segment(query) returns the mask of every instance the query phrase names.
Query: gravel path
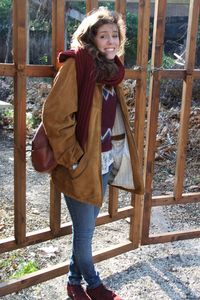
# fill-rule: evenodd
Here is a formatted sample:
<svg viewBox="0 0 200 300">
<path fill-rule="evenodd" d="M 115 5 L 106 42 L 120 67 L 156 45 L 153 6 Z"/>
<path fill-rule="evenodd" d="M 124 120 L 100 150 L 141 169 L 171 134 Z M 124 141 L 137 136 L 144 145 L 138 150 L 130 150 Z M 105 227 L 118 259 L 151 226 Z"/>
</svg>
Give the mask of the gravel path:
<svg viewBox="0 0 200 300">
<path fill-rule="evenodd" d="M 200 299 L 200 239 L 183 241 L 158 245 L 144 246 L 138 249 L 97 264 L 97 267 L 101 274 L 103 280 L 106 285 L 113 289 L 118 293 L 126 300 L 133 300 L 147 299 L 152 300 L 156 299 L 160 300 L 162 299 L 166 300 L 171 299 L 175 300 L 186 299 Z M 67 299 L 65 289 L 65 275 L 30 288 L 18 293 L 2 297 L 1 300 L 43 299 L 50 300 L 54 299 L 61 300 Z"/>
<path fill-rule="evenodd" d="M 96 264 L 104 283 L 123 297 L 124 300 L 134 300 L 147 299 L 152 300 L 171 299 L 175 300 L 186 299 L 196 300 L 200 298 L 200 239 L 193 239 L 163 244 L 143 246 L 138 249 L 129 252 Z M 28 160 L 27 183 L 27 193 L 28 229 L 33 230 L 48 226 L 48 211 L 49 205 L 47 189 L 48 178 L 37 174 L 32 169 Z M 5 221 L 6 225 L 3 229 L 4 236 L 9 236 L 12 232 L 13 207 L 12 200 L 13 196 L 12 189 L 13 182 L 12 175 L 13 162 L 12 158 L 13 144 L 12 138 L 2 135 L 0 138 L 2 143 L 0 150 L 0 168 L 1 166 L 0 178 L 2 185 L 0 192 L 1 213 L 0 217 Z M 71 246 L 71 238 L 68 236 L 37 245 L 31 246 L 24 250 L 19 250 L 17 255 L 28 259 L 33 258 L 39 261 L 40 267 L 43 267 L 65 261 L 69 258 Z M 3 300 L 20 300 L 24 299 L 31 300 L 37 299 L 54 300 L 52 299 L 62 300 L 67 299 L 65 288 L 66 276 L 62 276 L 55 279 L 24 290 L 18 293 L 5 296 L 0 298 Z M 111 242 L 115 244 L 126 239 L 128 235 L 129 221 L 128 219 L 105 225 L 97 228 L 94 240 L 94 251 L 110 246 Z M 177 226 L 175 221 L 183 212 L 180 207 L 174 210 L 174 214 L 160 207 L 153 210 L 151 229 L 151 233 L 165 232 L 179 229 L 184 226 L 180 221 Z M 190 217 L 186 218 L 186 228 L 199 228 L 199 203 L 194 206 L 191 206 L 194 213 L 193 223 L 194 227 L 189 224 Z M 130 201 L 128 194 L 122 193 L 120 197 L 120 206 Z M 69 218 L 66 208 L 62 202 L 62 222 Z M 105 201 L 102 211 L 107 210 L 107 201 Z M 53 248 L 52 253 L 48 252 L 51 246 Z M 47 251 L 45 253 L 44 248 L 45 246 Z M 185 210 L 183 214 L 188 214 Z"/>
</svg>

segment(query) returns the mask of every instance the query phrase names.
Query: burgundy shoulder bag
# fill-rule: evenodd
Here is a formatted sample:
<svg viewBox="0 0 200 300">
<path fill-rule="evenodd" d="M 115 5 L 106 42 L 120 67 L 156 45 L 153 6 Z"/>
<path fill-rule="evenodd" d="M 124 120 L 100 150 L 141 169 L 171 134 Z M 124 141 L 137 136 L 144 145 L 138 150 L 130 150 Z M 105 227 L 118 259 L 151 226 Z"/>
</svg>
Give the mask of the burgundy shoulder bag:
<svg viewBox="0 0 200 300">
<path fill-rule="evenodd" d="M 46 173 L 51 173 L 51 172 L 57 165 L 57 163 L 54 157 L 53 151 L 50 144 L 47 136 L 44 129 L 43 124 L 42 122 L 41 122 L 33 138 L 32 143 L 31 156 L 32 164 L 35 170 L 39 172 Z"/>
</svg>

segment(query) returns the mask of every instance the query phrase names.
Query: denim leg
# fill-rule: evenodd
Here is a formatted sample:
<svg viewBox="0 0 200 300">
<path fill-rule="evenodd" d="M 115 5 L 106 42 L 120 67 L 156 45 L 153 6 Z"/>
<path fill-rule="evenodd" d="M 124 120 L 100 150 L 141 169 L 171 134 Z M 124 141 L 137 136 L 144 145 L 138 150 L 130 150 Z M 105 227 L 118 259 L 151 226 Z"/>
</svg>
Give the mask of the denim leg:
<svg viewBox="0 0 200 300">
<path fill-rule="evenodd" d="M 98 286 L 101 282 L 98 274 L 95 270 L 92 258 L 92 239 L 95 227 L 96 218 L 99 212 L 99 208 L 95 207 L 95 206 L 80 202 L 76 200 L 67 197 L 66 201 L 71 217 L 73 225 L 73 242 L 72 247 L 73 249 L 70 264 L 68 280 L 70 284 L 80 284 L 82 277 L 82 275 L 89 286 Z"/>
<path fill-rule="evenodd" d="M 94 288 L 101 284 L 101 281 L 98 273 L 95 269 L 92 257 L 92 241 L 93 235 L 95 228 L 95 223 L 100 209 L 96 206 L 80 202 L 65 195 L 65 198 L 72 221 L 73 226 L 73 232 L 72 255 L 70 261 L 69 269 L 68 280 L 70 284 L 80 284 L 83 276 L 89 288 Z M 109 173 L 102 176 L 102 180 L 103 194 L 105 194 L 108 178 Z"/>
</svg>

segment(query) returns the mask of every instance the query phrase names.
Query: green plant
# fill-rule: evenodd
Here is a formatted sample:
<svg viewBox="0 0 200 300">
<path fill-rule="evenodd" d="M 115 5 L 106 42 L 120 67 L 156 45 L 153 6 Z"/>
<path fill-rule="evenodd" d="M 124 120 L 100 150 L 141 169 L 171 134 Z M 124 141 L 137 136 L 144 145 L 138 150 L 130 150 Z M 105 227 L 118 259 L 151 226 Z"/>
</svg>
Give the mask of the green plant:
<svg viewBox="0 0 200 300">
<path fill-rule="evenodd" d="M 9 277 L 12 278 L 18 278 L 23 276 L 29 274 L 38 270 L 38 267 L 36 262 L 31 260 L 32 261 L 30 261 L 26 263 L 24 262 L 19 265 L 19 269 L 14 272 L 12 276 Z"/>
<path fill-rule="evenodd" d="M 14 110 L 12 109 L 6 109 L 6 110 L 0 113 L 0 125 L 5 126 L 9 126 L 11 128 L 13 127 L 14 117 Z M 37 126 L 40 119 L 40 118 L 36 116 L 32 113 L 31 112 L 27 112 L 26 115 L 26 123 L 27 129 L 34 128 Z"/>
<path fill-rule="evenodd" d="M 14 113 L 13 108 L 11 109 L 7 109 L 4 111 L 4 115 L 7 117 L 12 118 L 14 117 Z"/>
<path fill-rule="evenodd" d="M 162 63 L 163 61 L 162 66 L 162 68 L 167 69 L 171 69 L 175 64 L 175 59 L 174 59 L 170 56 L 166 55 L 163 51 L 163 56 Z M 148 70 L 152 69 L 151 68 L 151 58 L 148 62 Z"/>
<path fill-rule="evenodd" d="M 70 17 L 68 17 L 67 24 L 66 32 L 67 36 L 66 43 L 67 41 L 67 49 L 69 49 L 70 48 L 71 40 L 73 34 L 76 30 L 78 27 L 80 23 L 80 21 L 73 19 Z"/>
<path fill-rule="evenodd" d="M 14 113 L 13 109 L 6 109 L 0 112 L 0 125 L 3 126 L 8 126 L 12 128 L 13 124 L 13 121 Z"/>
<path fill-rule="evenodd" d="M 48 54 L 44 54 L 41 58 L 40 56 L 40 62 L 43 64 L 47 64 L 48 62 Z"/>
<path fill-rule="evenodd" d="M 4 267 L 4 269 L 10 266 L 15 259 L 16 259 L 16 255 L 14 254 L 9 257 L 10 258 L 0 260 L 0 269 L 3 269 Z"/>
<path fill-rule="evenodd" d="M 2 282 L 9 279 L 17 270 L 21 269 L 24 264 L 25 266 L 24 256 L 20 254 L 20 250 L 18 249 L 19 250 L 14 250 L 13 252 L 5 254 L 4 255 L 2 259 L 0 259 L 0 270 L 1 270 L 0 282 Z"/>
<path fill-rule="evenodd" d="M 38 124 L 38 118 L 35 117 L 31 112 L 27 112 L 26 115 L 26 125 L 28 129 L 33 128 Z"/>
<path fill-rule="evenodd" d="M 1 24 L 2 24 L 7 26 L 9 14 L 11 10 L 12 2 L 12 0 L 1 0 L 0 3 L 0 8 Z"/>
<path fill-rule="evenodd" d="M 106 1 L 107 2 L 101 1 L 99 2 L 99 6 L 103 6 L 108 8 L 110 10 L 114 10 L 115 5 L 114 2 Z"/>
<path fill-rule="evenodd" d="M 163 54 L 163 68 L 166 69 L 171 69 L 175 64 L 175 59 L 174 59 L 170 56 L 169 56 L 164 53 Z"/>
<path fill-rule="evenodd" d="M 3 44 L 2 39 L 6 40 L 9 29 L 11 24 L 10 25 L 11 14 L 12 0 L 1 0 L 0 3 L 0 27 L 1 41 Z"/>
<path fill-rule="evenodd" d="M 138 16 L 135 15 L 130 12 L 127 11 L 126 16 L 126 34 L 127 40 L 125 46 L 125 63 L 127 67 L 131 67 L 135 64 L 137 52 L 137 39 L 138 21 Z"/>
</svg>

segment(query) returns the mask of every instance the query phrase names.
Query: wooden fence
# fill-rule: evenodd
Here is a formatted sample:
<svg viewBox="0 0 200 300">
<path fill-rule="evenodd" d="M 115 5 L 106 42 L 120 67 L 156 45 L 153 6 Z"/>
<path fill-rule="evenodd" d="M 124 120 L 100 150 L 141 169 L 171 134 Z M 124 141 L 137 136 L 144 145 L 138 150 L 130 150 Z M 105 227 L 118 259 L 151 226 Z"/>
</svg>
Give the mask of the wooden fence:
<svg viewBox="0 0 200 300">
<path fill-rule="evenodd" d="M 150 229 L 151 211 L 153 207 L 200 202 L 200 193 L 183 194 L 183 190 L 188 132 L 193 80 L 200 80 L 200 70 L 195 69 L 195 54 L 200 4 L 199 0 L 190 0 L 185 65 L 184 69 L 163 69 L 162 65 L 165 25 L 165 20 L 167 4 L 166 0 L 155 1 L 151 70 L 151 76 L 149 88 L 148 107 L 148 116 L 146 121 L 146 93 L 148 72 L 147 70 L 148 56 L 150 13 L 150 0 L 138 0 L 138 38 L 137 69 L 126 69 L 126 78 L 136 79 L 135 135 L 139 150 L 140 159 L 144 160 L 145 197 L 132 195 L 131 205 L 118 209 L 118 190 L 113 188 L 109 189 L 109 203 L 108 212 L 100 215 L 97 221 L 97 226 L 130 217 L 131 221 L 128 240 L 122 243 L 94 254 L 94 261 L 97 262 L 134 249 L 140 245 L 169 242 L 176 240 L 200 237 L 200 230 L 162 233 L 158 235 L 150 235 Z M 52 65 L 47 66 L 35 65 L 28 65 L 26 56 L 27 42 L 27 0 L 13 0 L 13 64 L 0 64 L 0 76 L 9 76 L 14 78 L 14 212 L 15 216 L 14 223 L 14 238 L 1 239 L 0 246 L 1 253 L 24 247 L 66 235 L 71 234 L 71 224 L 61 225 L 61 197 L 52 184 L 50 194 L 50 229 L 44 229 L 30 233 L 26 233 L 26 80 L 30 77 L 53 77 L 57 71 L 56 60 L 57 53 L 60 49 L 64 49 L 64 29 L 65 21 L 64 14 L 65 0 L 52 0 Z M 183 79 L 182 105 L 176 163 L 174 190 L 171 195 L 152 197 L 152 183 L 154 175 L 154 168 L 156 145 L 156 139 L 158 120 L 160 83 L 162 79 Z M 0 296 L 5 295 L 64 274 L 68 271 L 68 263 L 66 262 L 33 273 L 16 280 L 0 283 Z M 125 0 L 115 0 L 115 9 L 125 15 L 127 4 Z M 86 0 L 86 7 L 87 11 L 99 6 L 97 0 Z M 146 138 L 144 128 L 147 120 Z"/>
</svg>

